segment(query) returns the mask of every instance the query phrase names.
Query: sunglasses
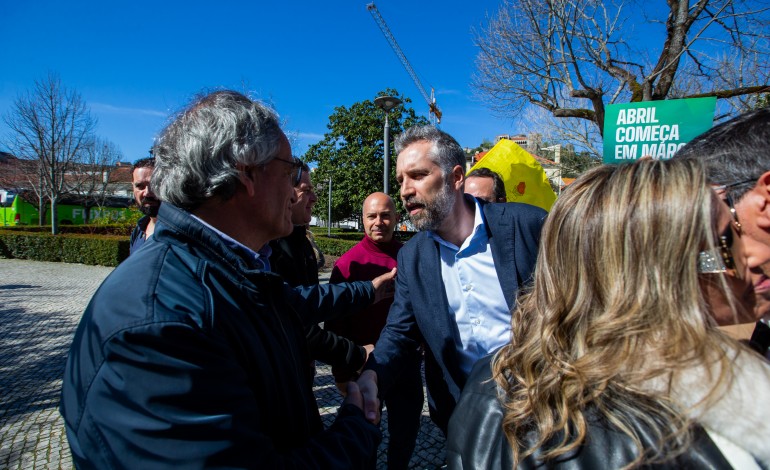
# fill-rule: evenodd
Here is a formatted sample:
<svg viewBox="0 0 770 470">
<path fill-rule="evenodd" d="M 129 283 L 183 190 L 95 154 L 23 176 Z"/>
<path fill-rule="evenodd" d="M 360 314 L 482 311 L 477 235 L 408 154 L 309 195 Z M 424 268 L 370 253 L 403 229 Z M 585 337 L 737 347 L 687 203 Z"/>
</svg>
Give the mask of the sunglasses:
<svg viewBox="0 0 770 470">
<path fill-rule="evenodd" d="M 293 158 L 291 161 L 287 160 L 277 157 L 272 160 L 276 160 L 292 166 L 292 172 L 291 177 L 293 186 L 297 186 L 300 184 L 303 166 L 302 161 L 297 158 Z"/>
<path fill-rule="evenodd" d="M 734 206 L 734 201 L 731 189 L 751 183 L 755 183 L 758 178 L 753 178 L 725 185 L 713 186 L 713 189 L 718 192 L 724 191 L 724 202 L 727 204 L 739 234 L 741 233 L 742 226 L 738 218 L 737 212 Z"/>
</svg>

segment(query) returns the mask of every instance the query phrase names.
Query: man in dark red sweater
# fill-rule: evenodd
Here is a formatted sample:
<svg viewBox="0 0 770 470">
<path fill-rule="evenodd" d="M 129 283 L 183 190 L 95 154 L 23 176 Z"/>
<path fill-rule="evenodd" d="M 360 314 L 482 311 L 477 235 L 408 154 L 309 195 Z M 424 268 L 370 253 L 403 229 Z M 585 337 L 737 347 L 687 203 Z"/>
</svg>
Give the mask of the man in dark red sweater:
<svg viewBox="0 0 770 470">
<path fill-rule="evenodd" d="M 368 196 L 363 205 L 363 222 L 365 234 L 364 238 L 337 261 L 330 277 L 330 283 L 371 280 L 392 270 L 397 265 L 397 254 L 403 244 L 393 238 L 398 221 L 398 216 L 393 200 L 384 193 L 377 192 Z M 384 399 L 388 413 L 389 444 L 388 449 L 388 469 L 407 469 L 414 448 L 419 426 L 423 400 L 420 371 L 418 362 L 416 367 L 404 374 L 399 385 L 393 387 L 393 391 Z M 392 298 L 372 305 L 355 315 L 326 323 L 325 328 L 366 347 L 369 351 L 378 339 L 385 324 Z M 339 385 L 357 377 L 357 371 L 334 367 L 332 371 Z"/>
</svg>

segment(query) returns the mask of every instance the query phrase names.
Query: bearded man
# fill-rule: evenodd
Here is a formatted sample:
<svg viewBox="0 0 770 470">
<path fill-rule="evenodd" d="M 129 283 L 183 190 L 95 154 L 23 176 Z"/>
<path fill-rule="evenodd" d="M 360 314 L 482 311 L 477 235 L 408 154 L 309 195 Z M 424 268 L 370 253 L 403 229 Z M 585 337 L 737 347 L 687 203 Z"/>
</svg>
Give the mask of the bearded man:
<svg viewBox="0 0 770 470">
<path fill-rule="evenodd" d="M 419 345 L 425 343 L 425 371 L 431 418 L 445 433 L 448 421 L 472 367 L 476 361 L 510 341 L 510 314 L 519 290 L 530 279 L 537 255 L 540 233 L 546 212 L 538 207 L 519 203 L 489 204 L 464 193 L 466 155 L 454 138 L 432 126 L 421 126 L 407 129 L 396 141 L 398 156 L 396 170 L 402 201 L 414 226 L 420 231 L 399 252 L 395 296 L 386 324 L 358 382 L 364 395 L 366 418 L 376 422 L 379 418 L 379 397 L 386 397 L 400 374 L 418 360 Z"/>
<path fill-rule="evenodd" d="M 141 213 L 144 214 L 139 220 L 131 235 L 130 242 L 130 253 L 132 254 L 139 249 L 154 232 L 156 220 L 160 205 L 160 202 L 152 191 L 150 183 L 155 163 L 154 158 L 150 157 L 137 160 L 132 167 L 132 186 L 135 199 Z"/>
</svg>

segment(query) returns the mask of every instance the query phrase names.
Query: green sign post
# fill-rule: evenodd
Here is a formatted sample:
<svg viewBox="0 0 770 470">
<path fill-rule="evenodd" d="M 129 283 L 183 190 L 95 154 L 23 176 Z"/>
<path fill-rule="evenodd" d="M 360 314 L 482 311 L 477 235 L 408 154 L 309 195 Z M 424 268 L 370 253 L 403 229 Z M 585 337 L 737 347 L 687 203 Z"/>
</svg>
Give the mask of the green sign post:
<svg viewBox="0 0 770 470">
<path fill-rule="evenodd" d="M 698 135 L 712 127 L 716 101 L 715 97 L 654 101 L 608 105 L 605 112 L 603 163 L 621 163 L 635 160 L 647 156 L 657 159 L 670 159 L 678 149 Z"/>
</svg>

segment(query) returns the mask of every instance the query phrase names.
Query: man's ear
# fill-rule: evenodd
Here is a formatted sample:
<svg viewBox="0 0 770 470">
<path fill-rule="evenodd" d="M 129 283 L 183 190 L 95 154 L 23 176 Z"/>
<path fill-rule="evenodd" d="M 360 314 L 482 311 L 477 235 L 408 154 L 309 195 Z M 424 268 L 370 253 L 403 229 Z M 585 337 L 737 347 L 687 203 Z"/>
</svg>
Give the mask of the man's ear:
<svg viewBox="0 0 770 470">
<path fill-rule="evenodd" d="M 456 190 L 460 190 L 463 188 L 465 180 L 465 173 L 463 168 L 459 165 L 455 165 L 452 170 L 451 179 L 452 177 L 452 182 Z"/>
<path fill-rule="evenodd" d="M 256 183 L 255 179 L 257 175 L 256 174 L 259 169 L 258 168 L 241 164 L 237 164 L 236 167 L 239 173 L 239 180 L 243 185 L 249 196 L 254 196 L 256 189 Z"/>
<path fill-rule="evenodd" d="M 748 202 L 752 205 L 751 210 L 755 211 L 757 216 L 757 225 L 767 230 L 770 230 L 770 171 L 767 171 L 759 177 L 755 186 L 745 197 L 750 198 Z"/>
</svg>

